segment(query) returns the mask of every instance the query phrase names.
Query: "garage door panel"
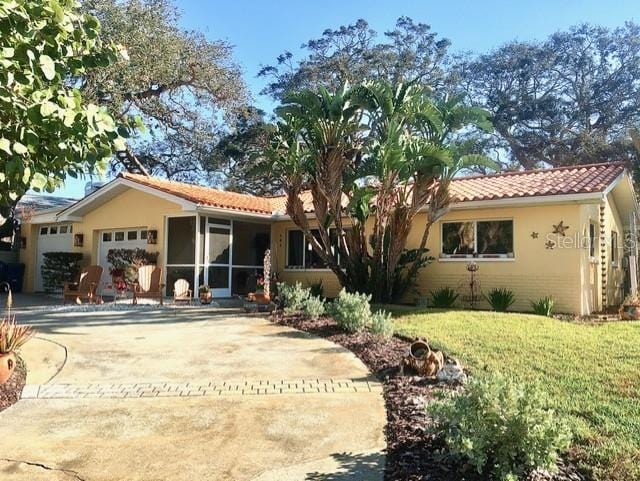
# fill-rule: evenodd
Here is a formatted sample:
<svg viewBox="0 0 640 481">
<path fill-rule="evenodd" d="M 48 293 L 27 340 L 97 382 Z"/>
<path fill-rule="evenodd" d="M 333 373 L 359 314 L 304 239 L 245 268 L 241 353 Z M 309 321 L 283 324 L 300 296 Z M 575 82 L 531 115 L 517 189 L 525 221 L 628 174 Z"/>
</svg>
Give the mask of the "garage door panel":
<svg viewBox="0 0 640 481">
<path fill-rule="evenodd" d="M 72 228 L 70 224 L 52 224 L 40 226 L 38 233 L 35 273 L 34 279 L 36 280 L 34 288 L 37 291 L 44 291 L 44 283 L 42 277 L 42 267 L 44 264 L 44 254 L 50 252 L 72 252 Z"/>
</svg>

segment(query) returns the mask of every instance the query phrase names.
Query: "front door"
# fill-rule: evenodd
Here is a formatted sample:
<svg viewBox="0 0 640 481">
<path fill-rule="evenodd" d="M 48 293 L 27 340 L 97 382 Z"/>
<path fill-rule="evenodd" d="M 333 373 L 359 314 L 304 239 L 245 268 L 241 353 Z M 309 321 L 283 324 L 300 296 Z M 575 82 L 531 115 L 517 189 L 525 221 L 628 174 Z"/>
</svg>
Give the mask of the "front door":
<svg viewBox="0 0 640 481">
<path fill-rule="evenodd" d="M 231 225 L 217 224 L 208 223 L 205 239 L 205 249 L 204 270 L 205 282 L 212 290 L 214 297 L 231 297 L 231 270 L 230 272 L 232 246 Z"/>
</svg>

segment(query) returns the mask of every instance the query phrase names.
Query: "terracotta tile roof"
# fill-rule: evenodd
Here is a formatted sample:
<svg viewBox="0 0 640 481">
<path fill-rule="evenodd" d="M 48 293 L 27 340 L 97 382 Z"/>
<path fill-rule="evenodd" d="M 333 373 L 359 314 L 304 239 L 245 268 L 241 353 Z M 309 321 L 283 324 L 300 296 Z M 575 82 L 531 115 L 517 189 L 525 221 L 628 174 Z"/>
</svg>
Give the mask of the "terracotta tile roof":
<svg viewBox="0 0 640 481">
<path fill-rule="evenodd" d="M 577 166 L 571 166 L 547 169 L 512 172 L 490 175 L 463 177 L 453 180 L 451 188 L 451 194 L 454 202 L 459 202 L 517 198 L 603 192 L 624 170 L 624 163 L 602 163 Z"/>
<path fill-rule="evenodd" d="M 559 195 L 603 192 L 624 170 L 624 163 L 602 163 L 577 166 L 571 166 L 556 168 L 464 177 L 457 178 L 451 184 L 451 194 L 454 202 L 458 203 L 471 201 L 492 200 Z M 265 214 L 277 213 L 284 214 L 286 206 L 286 196 L 262 197 L 223 191 L 207 187 L 143 176 L 134 174 L 124 173 L 121 177 L 159 190 L 198 204 L 235 210 Z M 313 212 L 311 192 L 306 191 L 301 193 L 305 212 Z"/>
<path fill-rule="evenodd" d="M 551 169 L 544 169 L 462 177 L 455 179 L 451 186 L 451 194 L 453 201 L 457 203 L 470 201 L 493 200 L 545 196 L 603 192 L 624 170 L 624 163 L 602 163 L 577 166 L 570 166 Z M 311 193 L 307 191 L 301 193 L 301 198 L 306 212 L 313 212 L 313 207 Z M 286 197 L 273 197 L 274 211 L 285 212 Z"/>
<path fill-rule="evenodd" d="M 226 209 L 257 213 L 266 214 L 271 214 L 273 210 L 270 199 L 244 194 L 224 191 L 208 187 L 150 177 L 142 175 L 126 173 L 122 173 L 119 177 L 144 185 L 198 204 Z"/>
</svg>

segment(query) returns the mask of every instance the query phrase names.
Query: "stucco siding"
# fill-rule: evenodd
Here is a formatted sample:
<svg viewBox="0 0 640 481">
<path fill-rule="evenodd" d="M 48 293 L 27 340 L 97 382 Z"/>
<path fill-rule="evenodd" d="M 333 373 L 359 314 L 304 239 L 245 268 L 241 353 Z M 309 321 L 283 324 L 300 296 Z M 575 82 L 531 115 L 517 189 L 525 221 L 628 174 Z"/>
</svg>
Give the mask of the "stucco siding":
<svg viewBox="0 0 640 481">
<path fill-rule="evenodd" d="M 73 234 L 83 234 L 83 243 L 82 247 L 69 246 L 68 252 L 82 252 L 84 266 L 98 263 L 99 232 L 106 229 L 133 228 L 140 228 L 145 227 L 150 230 L 157 230 L 157 244 L 146 245 L 148 252 L 159 252 L 158 265 L 164 265 L 164 222 L 165 216 L 182 212 L 182 208 L 177 204 L 153 195 L 135 189 L 131 189 L 126 191 L 84 215 L 81 222 L 73 222 Z M 37 238 L 37 225 L 25 223 L 22 230 L 22 235 L 27 237 L 27 248 L 20 251 L 21 262 L 25 263 L 25 279 L 24 288 L 26 292 L 32 292 L 34 288 Z"/>
<path fill-rule="evenodd" d="M 581 249 L 573 244 L 577 228 L 580 224 L 580 205 L 574 204 L 527 207 L 511 207 L 488 209 L 452 210 L 433 226 L 428 239 L 427 246 L 435 260 L 420 272 L 415 291 L 408 294 L 403 301 L 414 302 L 428 296 L 429 292 L 444 287 L 454 288 L 463 296 L 467 295 L 469 277 L 466 268 L 468 260 L 441 260 L 440 231 L 442 222 L 451 221 L 512 219 L 514 228 L 514 259 L 478 259 L 479 269 L 477 276 L 482 291 L 486 292 L 495 286 L 513 290 L 517 299 L 512 309 L 527 311 L 531 310 L 530 301 L 551 294 L 556 300 L 557 311 L 566 312 L 581 312 L 581 273 L 580 269 Z M 331 272 L 322 270 L 285 270 L 287 231 L 297 227 L 290 221 L 280 221 L 272 226 L 272 243 L 276 269 L 282 279 L 288 282 L 301 281 L 305 286 L 322 279 L 326 296 L 335 296 L 340 287 L 335 276 Z M 415 221 L 408 240 L 408 248 L 418 247 L 426 217 L 421 214 Z M 570 227 L 564 239 L 552 234 L 553 225 L 561 221 Z M 545 243 L 551 239 L 555 245 L 554 249 L 547 249 Z M 480 301 L 480 307 L 488 307 L 485 301 Z M 539 235 L 534 239 L 531 235 L 534 231 Z"/>
</svg>

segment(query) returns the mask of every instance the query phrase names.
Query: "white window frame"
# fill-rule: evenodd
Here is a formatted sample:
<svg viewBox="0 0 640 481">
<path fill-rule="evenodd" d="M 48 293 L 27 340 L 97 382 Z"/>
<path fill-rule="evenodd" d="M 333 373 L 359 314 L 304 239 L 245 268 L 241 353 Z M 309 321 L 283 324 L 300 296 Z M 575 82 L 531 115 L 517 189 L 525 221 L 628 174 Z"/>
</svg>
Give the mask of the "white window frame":
<svg viewBox="0 0 640 481">
<path fill-rule="evenodd" d="M 488 262 L 510 262 L 516 259 L 515 253 L 516 249 L 515 242 L 516 221 L 512 218 L 483 218 L 481 219 L 468 219 L 441 221 L 439 231 L 439 244 L 440 250 L 439 257 L 439 261 L 452 262 L 469 262 L 469 260 Z M 478 238 L 477 231 L 479 222 L 495 222 L 498 221 L 508 221 L 512 222 L 513 230 L 513 251 L 511 256 L 508 254 L 477 254 L 478 246 Z M 473 223 L 474 233 L 474 254 L 444 254 L 443 233 L 444 224 L 450 223 Z"/>
<path fill-rule="evenodd" d="M 56 236 L 72 234 L 73 232 L 73 225 L 70 223 L 64 223 L 62 224 L 44 224 L 39 226 L 38 231 L 38 237 L 51 236 Z M 61 227 L 68 227 L 67 232 L 63 233 L 59 232 Z M 56 233 L 52 234 L 51 227 L 56 228 Z M 46 229 L 46 233 L 42 234 L 42 229 Z"/>
</svg>

